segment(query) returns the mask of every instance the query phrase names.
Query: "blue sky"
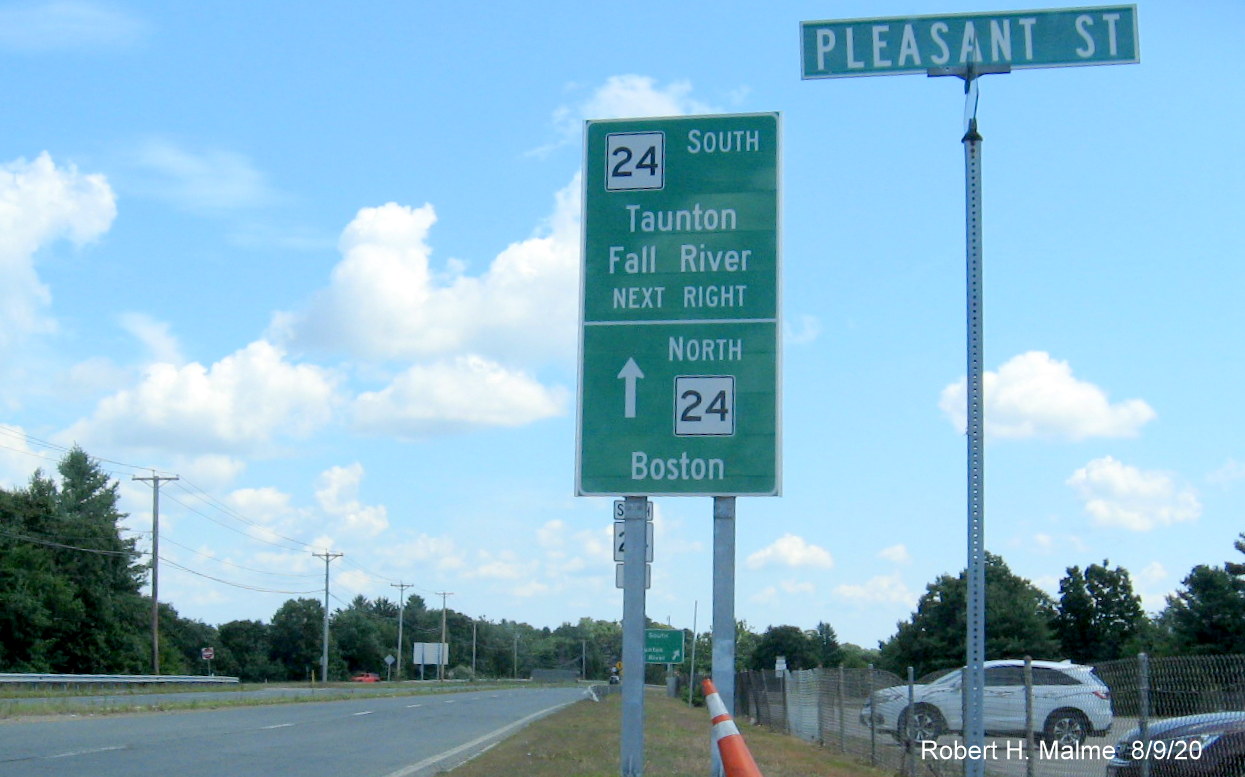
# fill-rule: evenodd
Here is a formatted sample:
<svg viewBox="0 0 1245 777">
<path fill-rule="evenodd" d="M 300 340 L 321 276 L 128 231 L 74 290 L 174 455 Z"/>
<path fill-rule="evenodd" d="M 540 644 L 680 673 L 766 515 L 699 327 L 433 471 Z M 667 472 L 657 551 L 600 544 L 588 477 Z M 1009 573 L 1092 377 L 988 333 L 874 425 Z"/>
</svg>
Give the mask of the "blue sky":
<svg viewBox="0 0 1245 777">
<path fill-rule="evenodd" d="M 753 626 L 831 622 L 842 640 L 870 646 L 890 636 L 931 580 L 965 566 L 963 84 L 916 76 L 801 81 L 798 24 L 806 20 L 1028 9 L 1032 4 L 895 2 L 540 4 L 27 2 L 0 4 L 0 62 L 6 74 L 6 127 L 0 135 L 0 483 L 19 485 L 76 441 L 120 480 L 128 529 L 149 548 L 151 488 L 132 475 L 178 474 L 161 492 L 161 599 L 208 623 L 270 616 L 291 594 L 321 589 L 325 548 L 346 554 L 332 566 L 335 607 L 358 595 L 396 597 L 395 582 L 468 614 L 552 626 L 581 617 L 622 618 L 611 553 L 611 500 L 573 496 L 583 119 L 775 111 L 783 117 L 783 497 L 738 500 L 737 615 Z M 1110 560 L 1127 568 L 1152 612 L 1196 563 L 1222 563 L 1245 524 L 1243 226 L 1241 3 L 1138 2 L 1141 64 L 1022 71 L 981 80 L 979 117 L 984 141 L 985 364 L 987 372 L 986 541 L 1014 570 L 1054 594 L 1066 567 Z M 650 617 L 687 627 L 709 628 L 712 500 L 658 499 Z"/>
</svg>

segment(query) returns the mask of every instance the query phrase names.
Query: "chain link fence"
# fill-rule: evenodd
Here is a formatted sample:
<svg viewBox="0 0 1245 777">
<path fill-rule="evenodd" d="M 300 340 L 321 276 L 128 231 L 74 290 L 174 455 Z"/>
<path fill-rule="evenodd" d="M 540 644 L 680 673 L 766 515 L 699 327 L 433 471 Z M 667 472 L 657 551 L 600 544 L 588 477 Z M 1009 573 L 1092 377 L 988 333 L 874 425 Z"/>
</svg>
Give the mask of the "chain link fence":
<svg viewBox="0 0 1245 777">
<path fill-rule="evenodd" d="M 1130 732 L 1146 742 L 1165 719 L 1236 710 L 1245 718 L 1245 655 L 1153 657 L 1141 656 L 1096 664 L 1091 673 L 1068 662 L 988 663 L 984 710 L 988 734 L 984 753 L 987 773 L 995 777 L 1103 777 L 1119 742 Z M 877 669 L 830 668 L 800 671 L 740 673 L 736 685 L 736 716 L 843 753 L 863 763 L 910 777 L 958 777 L 963 774 L 964 744 L 956 728 L 962 719 L 958 674 L 945 671 L 915 680 Z M 1150 762 L 1132 765 L 1139 777 L 1171 773 L 1170 764 L 1152 770 Z M 1245 775 L 1244 761 L 1229 776 Z"/>
</svg>

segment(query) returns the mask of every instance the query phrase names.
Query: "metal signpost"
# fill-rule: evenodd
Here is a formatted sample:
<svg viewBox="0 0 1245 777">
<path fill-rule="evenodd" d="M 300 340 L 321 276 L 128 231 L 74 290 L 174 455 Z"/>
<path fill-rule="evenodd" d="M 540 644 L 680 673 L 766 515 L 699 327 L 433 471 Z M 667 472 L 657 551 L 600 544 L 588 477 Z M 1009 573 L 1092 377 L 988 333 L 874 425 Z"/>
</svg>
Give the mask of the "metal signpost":
<svg viewBox="0 0 1245 777">
<path fill-rule="evenodd" d="M 912 73 L 960 77 L 965 83 L 967 128 L 964 135 L 966 219 L 967 437 L 967 588 L 966 668 L 964 675 L 964 740 L 970 752 L 984 753 L 985 567 L 984 522 L 984 473 L 981 135 L 978 131 L 976 112 L 978 76 L 1026 68 L 1139 63 L 1136 9 L 1135 5 L 1090 8 L 810 22 L 801 23 L 802 73 L 805 79 Z M 984 759 L 966 758 L 966 777 L 984 777 Z"/>
<path fill-rule="evenodd" d="M 576 489 L 578 495 L 623 495 L 615 550 L 623 557 L 622 586 L 624 590 L 621 775 L 643 775 L 643 687 L 646 561 L 650 539 L 644 527 L 650 495 L 715 497 L 714 641 L 728 640 L 732 656 L 735 627 L 733 615 L 734 496 L 780 493 L 778 170 L 779 124 L 777 113 L 590 121 L 585 128 L 584 223 Z M 728 706 L 733 703 L 733 672 L 718 687 Z M 719 568 L 718 557 L 729 550 L 730 564 Z M 719 610 L 730 613 L 730 623 L 719 623 Z M 730 522 L 730 532 L 720 530 L 720 521 Z M 718 596 L 731 598 L 719 608 Z"/>
</svg>

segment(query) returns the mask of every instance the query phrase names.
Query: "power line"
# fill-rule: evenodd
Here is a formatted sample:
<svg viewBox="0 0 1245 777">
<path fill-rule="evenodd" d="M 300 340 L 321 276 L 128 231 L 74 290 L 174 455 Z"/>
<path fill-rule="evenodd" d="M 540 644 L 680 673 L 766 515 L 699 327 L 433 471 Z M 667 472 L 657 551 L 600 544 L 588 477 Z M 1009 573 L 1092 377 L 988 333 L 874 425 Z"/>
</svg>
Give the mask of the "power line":
<svg viewBox="0 0 1245 777">
<path fill-rule="evenodd" d="M 295 595 L 304 595 L 318 593 L 315 589 L 307 591 L 295 591 L 272 589 L 238 583 L 233 582 L 190 569 L 161 556 L 163 562 L 184 572 L 220 583 L 241 589 L 264 593 L 273 593 Z"/>
<path fill-rule="evenodd" d="M 314 573 L 294 573 L 265 571 L 246 566 L 204 553 L 189 546 L 165 537 L 164 542 L 174 545 L 209 560 L 245 571 L 276 577 L 303 578 L 313 578 L 318 576 Z"/>
<path fill-rule="evenodd" d="M 119 551 L 80 547 L 28 536 L 5 530 L 0 528 L 0 534 L 23 541 L 41 545 L 63 549 L 72 550 L 103 555 L 108 555 L 132 557 L 139 555 L 136 551 Z"/>
</svg>

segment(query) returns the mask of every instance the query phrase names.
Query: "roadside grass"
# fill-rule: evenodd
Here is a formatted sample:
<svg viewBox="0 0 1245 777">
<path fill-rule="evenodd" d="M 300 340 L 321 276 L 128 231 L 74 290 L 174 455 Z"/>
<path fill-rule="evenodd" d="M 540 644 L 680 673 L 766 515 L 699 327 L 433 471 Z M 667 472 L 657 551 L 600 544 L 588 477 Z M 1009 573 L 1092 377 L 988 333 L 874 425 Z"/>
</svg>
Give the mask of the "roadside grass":
<svg viewBox="0 0 1245 777">
<path fill-rule="evenodd" d="M 621 698 L 617 693 L 600 702 L 580 701 L 532 724 L 473 759 L 449 772 L 452 777 L 494 777 L 499 774 L 512 774 L 527 777 L 615 777 L 619 774 Z M 710 770 L 710 728 L 708 711 L 703 707 L 689 708 L 685 701 L 668 698 L 662 692 L 645 695 L 645 774 L 657 777 L 706 777 Z M 838 754 L 795 738 L 744 723 L 739 728 L 764 777 L 889 777 L 890 773 L 860 765 Z"/>
</svg>

